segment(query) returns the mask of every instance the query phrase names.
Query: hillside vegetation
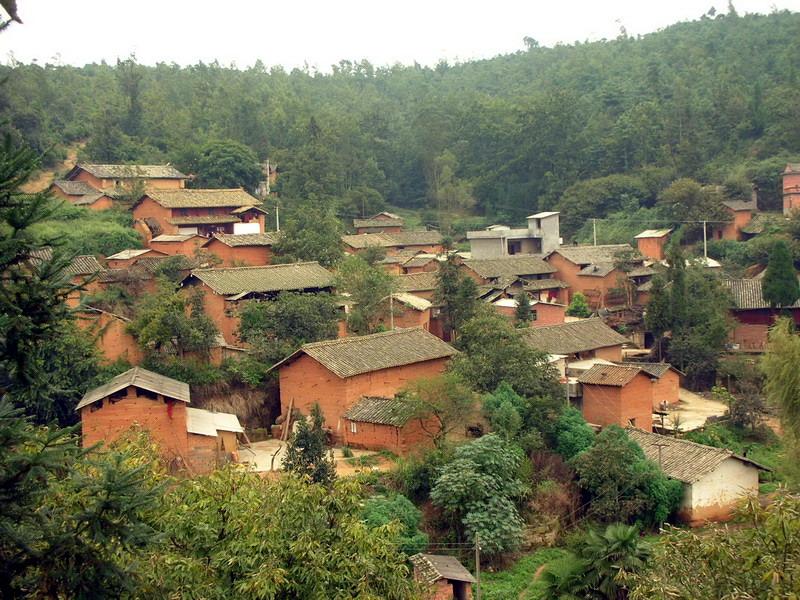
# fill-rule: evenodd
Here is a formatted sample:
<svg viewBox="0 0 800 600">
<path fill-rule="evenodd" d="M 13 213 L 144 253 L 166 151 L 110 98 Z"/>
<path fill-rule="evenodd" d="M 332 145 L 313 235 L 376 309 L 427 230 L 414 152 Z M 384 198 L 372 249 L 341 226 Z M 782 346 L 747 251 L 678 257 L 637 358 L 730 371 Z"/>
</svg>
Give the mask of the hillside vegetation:
<svg viewBox="0 0 800 600">
<path fill-rule="evenodd" d="M 678 24 L 645 36 L 545 48 L 527 37 L 525 51 L 457 65 L 376 67 L 366 62 L 339 62 L 329 74 L 256 65 L 244 71 L 218 64 L 140 66 L 131 58 L 115 65 L 94 64 L 81 67 L 18 64 L 0 69 L 5 84 L 0 92 L 0 113 L 18 134 L 57 162 L 68 145 L 88 138 L 80 157 L 100 162 L 170 162 L 195 173 L 202 146 L 213 140 L 234 140 L 248 145 L 262 160 L 268 157 L 280 170 L 278 189 L 284 198 L 303 198 L 333 206 L 345 218 L 389 204 L 402 208 L 431 209 L 427 222 L 436 220 L 438 210 L 516 221 L 534 209 L 564 208 L 573 215 L 563 224 L 568 237 L 576 232 L 585 218 L 651 207 L 667 184 L 683 176 L 724 186 L 729 196 L 746 196 L 755 180 L 764 208 L 779 207 L 779 174 L 787 160 L 800 156 L 800 106 L 797 102 L 800 13 L 738 16 L 735 12 Z"/>
</svg>

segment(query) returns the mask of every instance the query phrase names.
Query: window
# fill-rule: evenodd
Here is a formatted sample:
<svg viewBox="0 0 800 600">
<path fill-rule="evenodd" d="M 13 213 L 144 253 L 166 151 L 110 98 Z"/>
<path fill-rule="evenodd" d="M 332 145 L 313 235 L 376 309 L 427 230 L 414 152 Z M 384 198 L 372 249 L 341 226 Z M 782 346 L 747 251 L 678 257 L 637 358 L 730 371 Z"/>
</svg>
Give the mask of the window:
<svg viewBox="0 0 800 600">
<path fill-rule="evenodd" d="M 533 321 L 537 321 L 538 319 L 538 314 L 537 310 L 533 309 L 532 311 L 531 309 L 531 320 Z"/>
<path fill-rule="evenodd" d="M 350 424 L 350 429 L 351 433 L 355 434 L 358 433 L 357 429 L 357 425 L 355 421 L 351 421 Z"/>
<path fill-rule="evenodd" d="M 90 405 L 90 412 L 95 412 L 103 408 L 103 400 L 94 403 Z"/>
<path fill-rule="evenodd" d="M 636 427 L 636 420 L 635 418 L 631 418 L 627 420 L 630 427 Z"/>
</svg>

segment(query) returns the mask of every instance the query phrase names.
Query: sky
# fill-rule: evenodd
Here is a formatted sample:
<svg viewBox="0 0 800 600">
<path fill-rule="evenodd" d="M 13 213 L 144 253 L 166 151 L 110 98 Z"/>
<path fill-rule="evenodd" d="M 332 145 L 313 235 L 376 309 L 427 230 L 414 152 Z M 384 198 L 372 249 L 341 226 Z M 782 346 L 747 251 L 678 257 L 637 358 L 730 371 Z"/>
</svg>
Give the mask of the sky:
<svg viewBox="0 0 800 600">
<path fill-rule="evenodd" d="M 718 12 L 727 12 L 727 0 L 675 0 L 656 2 L 649 0 L 409 0 L 391 0 L 223 0 L 18 0 L 19 14 L 25 25 L 14 24 L 0 36 L 0 60 L 79 65 L 135 56 L 140 63 L 174 62 L 183 65 L 216 61 L 246 69 L 259 59 L 268 67 L 279 65 L 289 68 L 308 66 L 323 71 L 341 60 L 367 60 L 377 67 L 396 63 L 434 65 L 441 60 L 452 62 L 484 58 L 520 50 L 527 35 L 543 45 L 617 37 L 622 25 L 629 35 L 647 34 L 679 21 L 696 19 L 714 6 Z M 738 14 L 791 10 L 800 12 L 800 0 L 733 0 Z"/>
</svg>

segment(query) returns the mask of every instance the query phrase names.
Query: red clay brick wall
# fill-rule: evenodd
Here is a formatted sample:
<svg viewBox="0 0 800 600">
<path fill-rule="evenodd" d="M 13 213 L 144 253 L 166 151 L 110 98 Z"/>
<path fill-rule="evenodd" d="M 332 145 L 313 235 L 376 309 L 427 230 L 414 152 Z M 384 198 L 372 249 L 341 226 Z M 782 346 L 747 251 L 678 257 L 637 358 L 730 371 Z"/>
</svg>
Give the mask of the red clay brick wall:
<svg viewBox="0 0 800 600">
<path fill-rule="evenodd" d="M 536 311 L 537 319 L 530 322 L 530 327 L 539 327 L 548 325 L 564 323 L 566 306 L 557 304 L 538 303 L 533 305 L 532 310 Z"/>
<path fill-rule="evenodd" d="M 783 175 L 783 211 L 785 215 L 787 215 L 798 208 L 800 208 L 800 173 L 787 173 Z"/>
<path fill-rule="evenodd" d="M 358 375 L 347 379 L 340 378 L 307 355 L 302 355 L 287 365 L 282 367 L 279 372 L 281 407 L 281 413 L 286 415 L 292 398 L 294 408 L 305 414 L 309 414 L 313 404 L 318 403 L 325 417 L 326 426 L 330 428 L 337 442 L 343 438 L 344 423 L 341 415 L 363 396 L 381 396 L 392 397 L 410 381 L 426 377 L 431 377 L 443 372 L 447 364 L 447 359 L 440 359 Z"/>
<path fill-rule="evenodd" d="M 380 232 L 387 233 L 399 233 L 403 231 L 403 226 L 381 226 L 379 227 L 360 227 L 356 228 L 356 234 L 376 233 Z"/>
<path fill-rule="evenodd" d="M 168 220 L 172 218 L 172 210 L 163 207 L 148 197 L 144 197 L 133 209 L 133 219 L 138 220 L 149 218 L 155 219 L 161 227 L 160 234 L 174 234 L 178 233 L 178 227 L 169 223 Z"/>
<path fill-rule="evenodd" d="M 204 247 L 211 253 L 218 257 L 222 262 L 219 266 L 225 267 L 238 266 L 261 266 L 271 264 L 271 260 L 273 253 L 270 246 L 250 246 L 230 247 L 216 239 L 213 239 Z"/>
<path fill-rule="evenodd" d="M 188 451 L 188 435 L 186 429 L 186 403 L 172 400 L 171 408 L 161 399 L 156 400 L 137 396 L 137 390 L 132 386 L 128 388 L 126 397 L 112 404 L 105 398 L 101 409 L 92 412 L 90 405 L 81 409 L 81 415 L 83 438 L 83 445 L 87 447 L 102 441 L 108 443 L 114 440 L 136 423 L 149 431 L 154 441 L 158 443 L 165 458 L 169 460 L 177 456 L 186 459 Z"/>
<path fill-rule="evenodd" d="M 402 455 L 432 447 L 433 443 L 431 435 L 427 431 L 434 433 L 437 426 L 434 420 L 430 419 L 423 426 L 419 420 L 411 420 L 402 428 L 386 425 L 359 422 L 355 423 L 356 433 L 352 431 L 352 422 L 343 418 L 343 444 L 351 447 L 377 451 L 382 450 L 387 450 L 399 455 Z"/>
<path fill-rule="evenodd" d="M 669 405 L 675 404 L 679 401 L 680 375 L 673 370 L 669 370 L 660 378 L 655 380 L 652 385 L 653 403 L 653 409 L 660 409 L 661 403 L 665 402 Z"/>
<path fill-rule="evenodd" d="M 611 361 L 622 361 L 622 345 L 616 345 L 597 349 L 593 353 L 594 357 L 603 359 Z"/>
<path fill-rule="evenodd" d="M 763 324 L 756 324 L 736 323 L 736 324 L 730 335 L 733 343 L 738 344 L 741 350 L 762 351 L 766 349 L 769 327 L 769 325 Z"/>
<path fill-rule="evenodd" d="M 77 321 L 78 325 L 86 330 L 95 337 L 96 342 L 105 363 L 112 363 L 119 359 L 125 360 L 133 366 L 140 364 L 143 359 L 143 354 L 135 340 L 126 330 L 127 324 L 123 321 L 105 313 L 96 314 L 86 313 L 79 315 Z"/>
<path fill-rule="evenodd" d="M 426 330 L 430 330 L 430 309 L 422 311 L 414 310 L 395 301 L 394 306 L 395 313 L 394 318 L 394 324 L 395 328 L 405 328 L 420 327 Z M 381 322 L 388 328 L 391 322 L 389 316 L 381 317 Z"/>
<path fill-rule="evenodd" d="M 597 277 L 578 275 L 579 267 L 555 252 L 546 259 L 557 270 L 553 277 L 562 281 L 569 285 L 567 299 L 568 303 L 576 292 L 582 292 L 587 298 L 589 305 L 593 308 L 605 307 L 608 303 L 608 294 L 609 290 L 619 287 L 619 272 L 615 270 L 603 277 Z"/>
<path fill-rule="evenodd" d="M 410 274 L 422 272 L 433 272 L 438 270 L 439 265 L 437 260 L 434 259 L 429 262 L 423 265 L 415 267 L 404 268 L 403 270 L 406 274 Z"/>
<path fill-rule="evenodd" d="M 655 260 L 663 260 L 665 257 L 664 247 L 669 238 L 665 236 L 658 238 L 640 238 L 636 240 L 638 249 L 641 254 L 646 257 Z"/>
<path fill-rule="evenodd" d="M 239 325 L 239 320 L 236 314 L 239 305 L 235 302 L 227 302 L 224 297 L 217 294 L 203 283 L 182 288 L 185 294 L 191 295 L 199 289 L 203 294 L 204 312 L 214 323 L 217 328 L 223 336 L 226 342 L 233 345 L 239 345 L 238 336 L 236 335 Z"/>
<path fill-rule="evenodd" d="M 587 422 L 602 426 L 616 424 L 622 427 L 628 426 L 630 418 L 635 420 L 635 426 L 646 431 L 652 431 L 652 388 L 650 378 L 640 373 L 628 384 L 622 388 L 614 386 L 592 385 L 583 385 L 582 413 Z"/>
<path fill-rule="evenodd" d="M 151 249 L 159 251 L 171 256 L 177 255 L 190 256 L 194 256 L 196 249 L 207 242 L 207 238 L 200 236 L 195 236 L 183 242 L 155 242 L 151 241 L 147 244 Z"/>
</svg>

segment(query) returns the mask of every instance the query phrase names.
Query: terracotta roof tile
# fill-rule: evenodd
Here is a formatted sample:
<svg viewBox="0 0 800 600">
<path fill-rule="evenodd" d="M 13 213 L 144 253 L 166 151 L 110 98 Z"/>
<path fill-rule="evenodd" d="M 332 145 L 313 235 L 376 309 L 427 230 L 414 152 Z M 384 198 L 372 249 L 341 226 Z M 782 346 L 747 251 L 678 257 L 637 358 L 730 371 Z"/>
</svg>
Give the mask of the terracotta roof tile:
<svg viewBox="0 0 800 600">
<path fill-rule="evenodd" d="M 639 374 L 644 372 L 640 367 L 617 365 L 595 364 L 578 377 L 578 382 L 582 384 L 622 387 L 626 385 L 635 378 Z"/>
</svg>

